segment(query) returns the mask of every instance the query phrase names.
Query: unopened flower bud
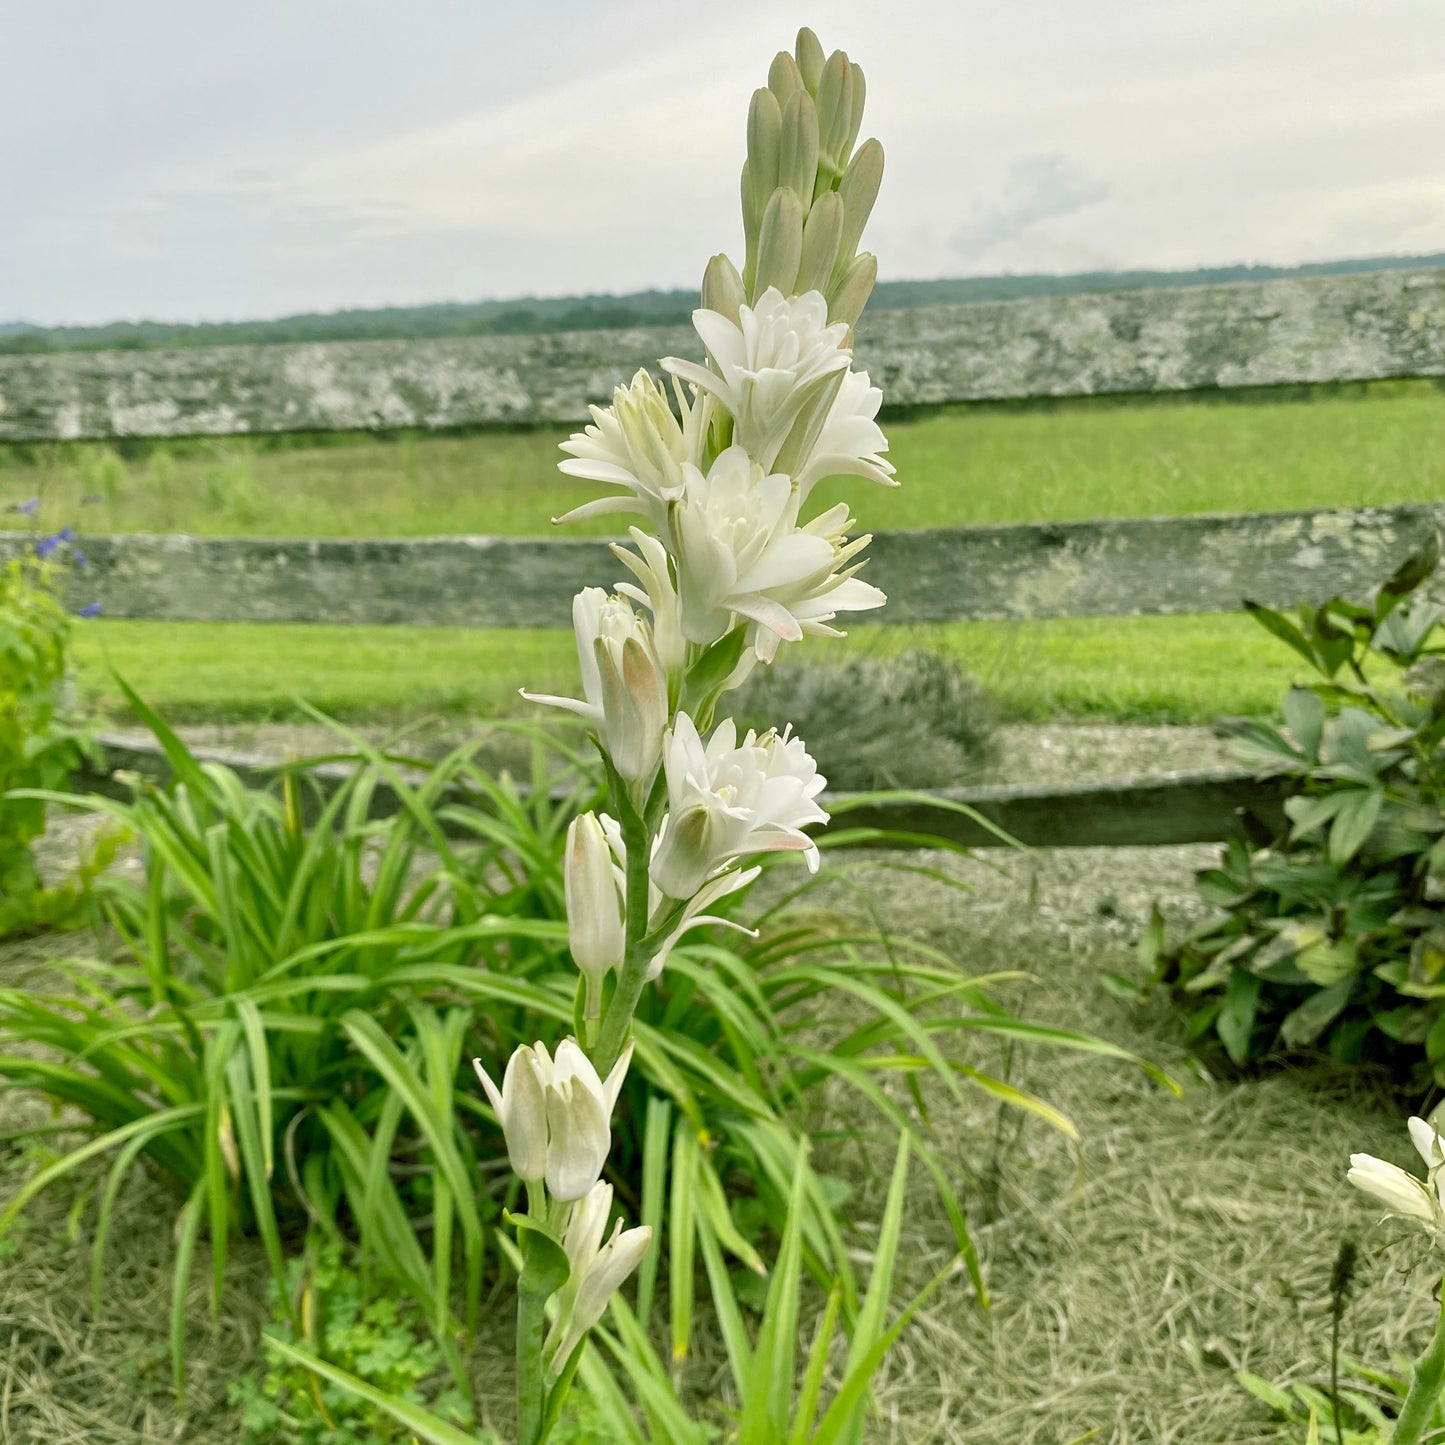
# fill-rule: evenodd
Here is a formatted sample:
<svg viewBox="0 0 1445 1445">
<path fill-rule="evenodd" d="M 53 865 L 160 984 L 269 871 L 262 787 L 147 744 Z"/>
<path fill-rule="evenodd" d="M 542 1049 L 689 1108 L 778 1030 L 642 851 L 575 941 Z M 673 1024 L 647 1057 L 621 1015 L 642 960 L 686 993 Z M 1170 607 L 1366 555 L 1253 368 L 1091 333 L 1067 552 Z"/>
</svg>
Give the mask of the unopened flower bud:
<svg viewBox="0 0 1445 1445">
<path fill-rule="evenodd" d="M 720 253 L 711 258 L 705 271 L 701 289 L 701 304 L 703 308 L 723 315 L 736 325 L 740 320 L 739 308 L 747 303 L 747 293 L 743 281 L 736 268 L 726 255 Z"/>
<path fill-rule="evenodd" d="M 795 59 L 804 84 L 810 94 L 816 96 L 825 61 L 825 55 L 819 39 L 809 27 L 802 27 L 798 33 L 795 45 Z"/>
<path fill-rule="evenodd" d="M 780 188 L 773 193 L 764 212 L 760 230 L 757 266 L 752 288 L 754 297 L 760 297 L 770 287 L 775 287 L 786 299 L 794 294 L 802 246 L 804 217 L 801 199 L 790 189 Z"/>
<path fill-rule="evenodd" d="M 850 329 L 855 327 L 870 296 L 877 278 L 877 263 L 874 255 L 865 252 L 855 260 L 828 294 L 828 319 L 830 323 L 845 323 Z"/>
<path fill-rule="evenodd" d="M 769 70 L 768 87 L 778 100 L 780 106 L 786 103 L 794 93 L 805 88 L 802 74 L 797 63 L 791 55 L 786 52 L 779 52 L 774 58 Z"/>
<path fill-rule="evenodd" d="M 805 90 L 800 89 L 791 96 L 782 111 L 781 142 L 778 175 L 778 186 L 789 188 L 805 203 L 812 200 L 819 159 L 819 129 L 817 113 L 812 99 Z"/>
<path fill-rule="evenodd" d="M 805 221 L 800 261 L 795 285 L 800 294 L 824 289 L 832 279 L 843 229 L 844 208 L 836 193 L 825 191 L 814 203 Z"/>
<path fill-rule="evenodd" d="M 852 158 L 840 182 L 837 194 L 843 208 L 844 215 L 836 267 L 840 270 L 853 262 L 880 188 L 884 169 L 884 151 L 877 139 L 868 139 Z"/>
<path fill-rule="evenodd" d="M 841 169 L 841 152 L 852 124 L 853 82 L 852 68 L 845 53 L 838 49 L 827 58 L 819 83 L 817 97 L 817 114 L 821 155 L 825 163 L 833 169 Z"/>
<path fill-rule="evenodd" d="M 588 811 L 573 820 L 568 830 L 564 860 L 564 886 L 570 950 L 575 963 L 586 979 L 586 1017 L 593 1020 L 600 1015 L 602 982 L 607 972 L 621 968 L 625 953 L 625 924 L 622 887 L 614 857 L 597 814 Z"/>
</svg>

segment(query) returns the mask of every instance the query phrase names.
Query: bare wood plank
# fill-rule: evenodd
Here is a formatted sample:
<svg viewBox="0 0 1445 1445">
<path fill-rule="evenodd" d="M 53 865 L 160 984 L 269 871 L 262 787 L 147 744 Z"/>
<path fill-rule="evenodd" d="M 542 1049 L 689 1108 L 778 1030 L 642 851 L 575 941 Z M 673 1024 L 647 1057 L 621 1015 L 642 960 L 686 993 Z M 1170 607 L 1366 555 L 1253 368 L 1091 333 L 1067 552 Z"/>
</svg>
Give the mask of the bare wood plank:
<svg viewBox="0 0 1445 1445">
<path fill-rule="evenodd" d="M 1445 505 L 1418 504 L 1385 508 L 1113 520 L 878 533 L 867 575 L 891 596 L 887 609 L 850 619 L 850 624 L 1193 613 L 1234 610 L 1246 596 L 1276 606 L 1367 588 L 1382 578 L 1445 522 Z M 203 538 L 138 534 L 86 537 L 91 568 L 77 584 L 76 601 L 99 601 L 107 616 L 172 620 L 559 628 L 569 626 L 571 599 L 581 586 L 619 580 L 625 575 L 605 543 L 593 539 L 452 537 L 397 540 Z M 25 533 L 0 533 L 0 560 L 31 545 Z"/>
<path fill-rule="evenodd" d="M 870 313 L 860 330 L 858 357 L 895 406 L 1021 397 L 1050 397 L 1445 374 L 1445 268 L 953 305 Z M 687 327 L 524 336 L 226 347 L 0 358 L 0 441 L 445 427 L 498 423 L 563 423 L 584 420 L 588 403 L 607 401 L 613 385 L 664 354 L 695 355 L 697 341 Z"/>
<path fill-rule="evenodd" d="M 973 809 L 1020 843 L 1034 847 L 1165 846 L 1221 841 L 1242 834 L 1252 818 L 1276 829 L 1284 821 L 1281 780 L 1258 781 L 1244 772 L 1176 773 L 1073 785 L 943 788 L 931 794 L 905 794 L 853 806 L 847 794 L 825 794 L 821 802 L 837 812 L 828 830 L 838 834 L 864 829 L 852 847 L 920 848 L 933 837 L 975 848 L 1007 846 L 995 832 L 956 807 Z M 158 746 L 102 737 L 99 763 L 89 764 L 71 780 L 75 790 L 123 798 L 130 797 L 129 773 L 163 784 L 170 779 L 170 767 Z M 194 749 L 197 758 L 223 762 L 251 786 L 262 786 L 282 770 L 277 763 L 231 750 Z M 350 775 L 348 765 L 334 763 L 307 770 L 326 793 Z M 397 800 L 384 781 L 372 799 L 373 816 L 387 816 L 397 810 Z M 903 835 L 888 841 L 869 835 L 868 829 Z M 950 806 L 929 803 L 931 796 Z"/>
</svg>

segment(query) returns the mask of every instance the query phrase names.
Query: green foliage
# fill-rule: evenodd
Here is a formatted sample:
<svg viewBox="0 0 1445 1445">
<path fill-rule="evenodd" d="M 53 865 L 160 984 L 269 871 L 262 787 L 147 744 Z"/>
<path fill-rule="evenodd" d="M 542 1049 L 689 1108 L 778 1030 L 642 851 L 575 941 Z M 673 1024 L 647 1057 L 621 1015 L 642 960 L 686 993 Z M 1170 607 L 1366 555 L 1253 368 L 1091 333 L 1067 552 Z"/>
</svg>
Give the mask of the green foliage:
<svg viewBox="0 0 1445 1445">
<path fill-rule="evenodd" d="M 882 788 L 923 788 L 959 784 L 988 761 L 993 752 L 994 711 L 976 682 L 950 659 L 926 651 L 911 650 L 893 658 L 856 657 L 840 665 L 809 665 L 758 669 L 741 689 L 723 698 L 723 709 L 743 726 L 763 731 L 776 719 L 786 718 L 805 739 L 832 789 L 864 791 Z"/>
<path fill-rule="evenodd" d="M 1217 912 L 1170 951 L 1156 928 L 1146 937 L 1146 966 L 1186 1001 L 1195 1037 L 1212 1029 L 1236 1064 L 1278 1051 L 1321 1046 L 1342 1062 L 1374 1057 L 1405 1064 L 1424 1057 L 1437 1082 L 1445 1082 L 1445 653 L 1444 611 L 1419 593 L 1439 562 L 1437 545 L 1406 562 L 1362 602 L 1336 598 L 1291 617 L 1255 604 L 1246 604 L 1259 622 L 1309 663 L 1320 680 L 1287 694 L 1281 722 L 1241 721 L 1231 728 L 1243 756 L 1283 788 L 1285 819 L 1276 833 L 1252 843 L 1231 842 L 1218 866 L 1199 875 L 1200 892 Z"/>
<path fill-rule="evenodd" d="M 865 1294 L 856 1312 L 846 1310 L 844 1282 L 835 1279 L 805 1350 L 803 1334 L 807 1201 L 812 1176 L 804 1140 L 794 1158 L 784 1227 L 755 1328 L 748 1327 L 748 1309 L 734 1284 L 725 1255 L 727 1245 L 704 1212 L 695 1221 L 724 1343 L 732 1398 L 699 1407 L 679 1394 L 674 1372 L 665 1364 L 639 1315 L 616 1295 L 610 1309 L 611 1328 L 598 1327 L 583 1352 L 578 1376 L 593 1401 L 592 1419 L 579 1430 L 577 1414 L 543 1437 L 552 1445 L 571 1440 L 640 1445 L 862 1445 L 868 1420 L 871 1382 L 896 1341 L 935 1290 L 954 1272 L 947 1269 L 890 1320 L 892 1286 L 908 1192 L 910 1136 L 901 1136 Z M 366 1397 L 431 1445 L 461 1445 L 450 1421 L 416 1411 L 403 1396 L 384 1401 L 369 1393 Z M 318 1366 L 314 1356 L 281 1344 L 270 1342 L 298 1366 L 315 1370 L 330 1384 L 361 1396 L 361 1379 Z M 663 1214 L 656 1200 L 648 1222 L 659 1227 Z M 841 1373 L 829 1366 L 835 1354 L 843 1359 Z"/>
<path fill-rule="evenodd" d="M 1408 1394 L 1412 1367 L 1408 1359 L 1396 1359 L 1394 1371 L 1381 1370 L 1342 1360 L 1338 1428 L 1346 1445 L 1388 1445 L 1397 1415 Z M 1318 1431 L 1308 1437 L 1332 1445 L 1337 1440 L 1335 1410 L 1328 1389 L 1301 1381 L 1282 1387 L 1245 1371 L 1238 1374 L 1239 1383 L 1274 1412 L 1279 1419 L 1304 1431 Z M 1434 1440 L 1445 1427 L 1445 1396 L 1436 1402 L 1425 1436 Z"/>
<path fill-rule="evenodd" d="M 37 798 L 5 796 L 16 789 L 54 789 L 63 785 L 83 754 L 79 727 L 64 704 L 71 620 L 59 596 L 59 569 L 55 562 L 27 556 L 0 565 L 0 937 L 21 929 L 58 923 L 75 909 L 77 888 L 45 889 L 30 847 L 45 828 L 45 803 Z"/>
<path fill-rule="evenodd" d="M 271 1337 L 314 1349 L 323 1358 L 387 1394 L 419 1406 L 425 1404 L 441 1418 L 457 1426 L 471 1424 L 471 1410 L 461 1393 L 444 1379 L 445 1364 L 413 1302 L 366 1290 L 359 1275 L 345 1263 L 338 1242 L 312 1240 L 304 1256 L 289 1261 L 284 1292 L 273 1280 Z M 284 1438 L 290 1445 L 380 1445 L 409 1439 L 391 1417 L 273 1352 L 257 1361 L 252 1373 L 232 1383 L 229 1402 L 242 1408 L 243 1439 L 259 1444 Z M 292 1301 L 299 1302 L 300 1329 L 294 1320 Z"/>
</svg>

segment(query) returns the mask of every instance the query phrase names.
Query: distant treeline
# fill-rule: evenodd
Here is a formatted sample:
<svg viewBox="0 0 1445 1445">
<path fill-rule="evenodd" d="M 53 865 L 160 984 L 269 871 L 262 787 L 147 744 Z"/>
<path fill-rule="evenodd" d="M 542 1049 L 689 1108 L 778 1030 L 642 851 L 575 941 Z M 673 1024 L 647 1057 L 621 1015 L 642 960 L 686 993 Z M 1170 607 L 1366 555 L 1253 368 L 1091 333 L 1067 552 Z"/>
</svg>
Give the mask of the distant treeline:
<svg viewBox="0 0 1445 1445">
<path fill-rule="evenodd" d="M 36 327 L 25 323 L 0 324 L 0 355 L 322 341 L 461 337 L 685 324 L 696 302 L 696 292 L 652 290 L 619 296 L 599 295 L 455 303 L 303 314 L 271 320 L 204 323 L 116 322 L 101 326 Z M 1181 271 L 1090 272 L 1067 275 L 1032 274 L 878 283 L 871 305 L 881 309 L 1129 289 L 1171 287 L 1315 275 L 1445 266 L 1445 252 L 1431 255 L 1373 257 L 1286 267 L 1237 265 Z"/>
</svg>

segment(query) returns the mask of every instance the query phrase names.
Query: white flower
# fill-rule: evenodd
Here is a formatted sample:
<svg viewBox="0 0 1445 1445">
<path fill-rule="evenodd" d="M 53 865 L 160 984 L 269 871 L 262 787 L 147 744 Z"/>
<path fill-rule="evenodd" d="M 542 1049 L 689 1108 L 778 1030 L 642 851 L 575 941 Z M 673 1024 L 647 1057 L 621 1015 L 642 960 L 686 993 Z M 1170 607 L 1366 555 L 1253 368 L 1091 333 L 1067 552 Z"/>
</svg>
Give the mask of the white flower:
<svg viewBox="0 0 1445 1445">
<path fill-rule="evenodd" d="M 888 449 L 887 439 L 875 420 L 883 398 L 882 390 L 872 386 L 867 372 L 847 372 L 816 436 L 793 465 L 794 480 L 804 500 L 817 483 L 830 477 L 856 476 L 895 488 L 894 467 L 880 455 Z"/>
<path fill-rule="evenodd" d="M 648 618 L 636 614 L 627 598 L 608 595 L 602 588 L 590 587 L 578 592 L 573 605 L 574 629 L 583 685 L 584 700 L 522 692 L 529 701 L 561 707 L 582 716 L 597 732 L 601 745 L 619 774 L 629 782 L 646 781 L 656 769 L 669 710 L 667 673 L 656 648 Z"/>
<path fill-rule="evenodd" d="M 850 519 L 843 503 L 800 527 L 797 522 L 801 494 L 781 473 L 765 474 L 740 446 L 730 447 L 717 458 L 706 477 L 688 465 L 683 499 L 671 507 L 669 522 L 676 568 L 676 597 L 681 631 L 688 640 L 704 646 L 722 638 L 741 616 L 756 624 L 757 656 L 770 661 L 781 641 L 797 641 L 807 632 L 837 634 L 823 625 L 839 611 L 879 607 L 886 599 L 881 591 L 853 578 L 857 568 L 845 566 L 871 540 L 867 535 L 849 542 L 844 534 Z M 647 580 L 666 564 L 659 546 L 643 564 L 623 558 L 646 584 L 649 598 L 661 590 L 661 580 Z"/>
<path fill-rule="evenodd" d="M 537 1058 L 538 1051 L 545 1059 L 546 1050 L 540 1042 L 535 1049 L 519 1045 L 509 1059 L 499 1091 L 478 1059 L 473 1059 L 473 1065 L 503 1132 L 513 1173 L 529 1184 L 540 1181 L 546 1173 L 548 1137 L 544 1077 Z"/>
<path fill-rule="evenodd" d="M 667 551 L 660 540 L 634 526 L 629 528 L 629 534 L 642 556 L 638 557 L 617 544 L 612 544 L 612 551 L 634 574 L 642 584 L 642 590 L 630 583 L 619 584 L 616 590 L 620 594 L 651 608 L 653 641 L 664 670 L 671 675 L 680 673 L 685 665 L 687 641 L 681 629 L 679 600 L 672 579 Z"/>
<path fill-rule="evenodd" d="M 839 503 L 801 527 L 801 534 L 819 538 L 827 544 L 828 560 L 810 573 L 770 588 L 765 600 L 775 611 L 771 619 L 757 612 L 750 642 L 760 660 L 771 663 L 782 640 L 796 640 L 793 630 L 777 625 L 777 619 L 788 619 L 796 628 L 796 635 L 844 636 L 843 632 L 829 625 L 839 612 L 867 610 L 883 606 L 887 599 L 882 590 L 856 577 L 863 563 L 852 561 L 872 539 L 870 533 L 848 540 L 845 531 L 852 523 L 846 503 Z"/>
<path fill-rule="evenodd" d="M 625 955 L 624 882 L 597 814 L 587 811 L 573 820 L 568 829 L 564 859 L 564 885 L 570 949 L 574 960 L 586 980 L 586 1018 L 599 1017 L 603 979 L 608 971 L 621 968 Z"/>
<path fill-rule="evenodd" d="M 632 1056 L 630 1041 L 604 1083 L 574 1038 L 563 1039 L 553 1059 L 542 1042 L 517 1047 L 509 1061 L 500 1092 L 478 1059 L 472 1062 L 506 1137 L 509 1159 L 516 1174 L 530 1184 L 544 1178 L 551 1195 L 563 1201 L 580 1199 L 598 1180 L 610 1149 L 611 1114 Z"/>
<path fill-rule="evenodd" d="M 699 309 L 693 313 L 694 325 L 707 350 L 711 368 L 671 356 L 660 363 L 666 370 L 714 398 L 734 419 L 733 439 L 766 471 L 770 469 L 799 416 L 836 374 L 849 368 L 851 353 L 844 345 L 849 329 L 846 323 L 827 324 L 827 300 L 815 290 L 789 301 L 774 287 L 768 287 L 754 307 L 740 306 L 738 323 L 714 311 Z"/>
<path fill-rule="evenodd" d="M 651 865 L 651 877 L 665 895 L 679 899 L 692 899 L 715 872 L 744 854 L 780 849 L 801 849 L 811 870 L 818 868 L 818 846 L 800 829 L 809 824 L 827 821 L 827 814 L 813 801 L 826 785 L 800 739 L 770 731 L 760 737 L 750 730 L 739 745 L 731 718 L 718 725 L 705 747 L 690 716 L 680 712 L 666 742 L 663 759 L 670 803 Z"/>
<path fill-rule="evenodd" d="M 1417 1116 L 1409 1119 L 1407 1127 L 1414 1146 L 1434 1179 L 1437 1172 L 1445 1168 L 1445 1141 L 1434 1127 L 1424 1119 Z M 1445 1183 L 1444 1175 L 1441 1183 Z M 1441 1204 L 1445 1204 L 1444 1196 Z"/>
<path fill-rule="evenodd" d="M 668 933 L 649 962 L 645 978 L 650 983 L 660 976 L 672 951 L 690 929 L 707 925 L 720 925 L 752 937 L 757 937 L 757 931 L 733 919 L 708 914 L 703 911 L 724 897 L 749 885 L 760 875 L 761 869 L 757 866 L 743 870 L 729 870 L 710 880 L 690 899 L 673 921 Z M 621 875 L 625 876 L 627 852 L 619 824 L 607 814 L 600 814 L 599 819 Z M 667 899 L 650 876 L 648 903 L 649 931 L 660 926 L 667 911 L 675 906 L 675 900 Z M 660 838 L 654 838 L 652 857 L 656 857 Z"/>
<path fill-rule="evenodd" d="M 619 1218 L 606 1245 L 602 1241 L 612 1204 L 613 1187 L 600 1181 L 574 1204 L 562 1244 L 569 1263 L 569 1278 L 558 1298 L 559 1310 L 544 1348 L 553 1375 L 559 1373 L 588 1330 L 600 1320 L 613 1294 L 637 1267 L 649 1248 L 652 1235 L 651 1227 L 641 1226 L 625 1231 Z"/>
<path fill-rule="evenodd" d="M 630 495 L 614 496 L 587 503 L 554 520 L 561 523 L 614 512 L 643 512 L 660 526 L 667 501 L 681 493 L 681 464 L 699 458 L 708 415 L 708 405 L 690 406 L 680 384 L 673 382 L 682 419 L 675 416 L 663 391 L 645 369 L 638 371 L 628 387 L 616 387 L 612 407 L 589 407 L 594 422 L 560 446 L 572 456 L 558 465 L 562 473 L 626 488 Z"/>
<path fill-rule="evenodd" d="M 1412 1220 L 1437 1235 L 1445 1224 L 1438 1197 L 1427 1185 L 1400 1167 L 1366 1154 L 1351 1154 L 1347 1180 L 1385 1205 L 1391 1214 Z"/>
</svg>

